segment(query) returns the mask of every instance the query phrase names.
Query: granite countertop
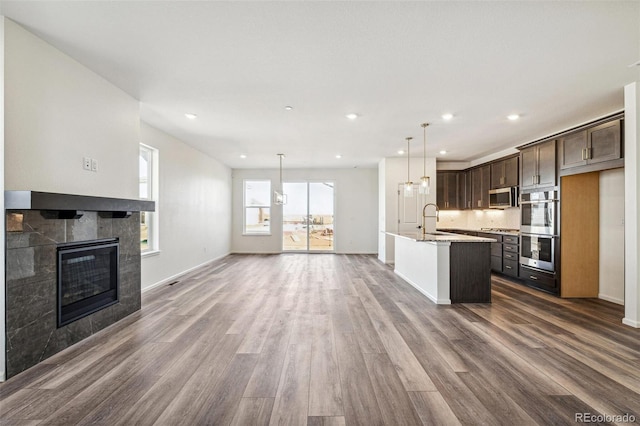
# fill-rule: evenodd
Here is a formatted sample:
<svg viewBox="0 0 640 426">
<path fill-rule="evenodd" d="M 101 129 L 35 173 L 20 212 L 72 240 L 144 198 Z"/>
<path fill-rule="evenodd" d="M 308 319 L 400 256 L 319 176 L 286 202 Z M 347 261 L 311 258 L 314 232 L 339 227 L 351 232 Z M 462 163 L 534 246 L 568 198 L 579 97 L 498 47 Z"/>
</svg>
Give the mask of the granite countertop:
<svg viewBox="0 0 640 426">
<path fill-rule="evenodd" d="M 477 232 L 491 234 L 509 235 L 513 235 L 515 236 L 519 235 L 520 231 L 515 229 L 475 229 L 453 228 L 442 228 L 437 231 L 446 232 L 458 231 Z"/>
<path fill-rule="evenodd" d="M 440 231 L 436 231 L 435 233 L 428 233 L 424 235 L 420 232 L 402 232 L 398 233 L 394 232 L 385 232 L 386 234 L 404 238 L 419 242 L 496 242 L 496 239 L 463 235 L 444 232 Z"/>
</svg>

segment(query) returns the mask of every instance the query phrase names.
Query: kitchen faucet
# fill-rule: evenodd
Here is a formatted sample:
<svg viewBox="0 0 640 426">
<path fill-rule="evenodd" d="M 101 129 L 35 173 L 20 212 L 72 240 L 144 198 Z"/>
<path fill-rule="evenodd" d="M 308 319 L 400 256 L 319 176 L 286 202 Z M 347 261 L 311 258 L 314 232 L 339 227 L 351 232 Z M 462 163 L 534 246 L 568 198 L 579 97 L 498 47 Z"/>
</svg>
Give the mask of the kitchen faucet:
<svg viewBox="0 0 640 426">
<path fill-rule="evenodd" d="M 436 218 L 436 222 L 439 222 L 439 208 L 436 204 L 432 203 L 428 203 L 423 207 L 422 216 L 422 232 L 423 236 L 426 235 L 425 219 L 428 217 L 434 217 Z M 428 206 L 434 206 L 436 210 L 436 212 L 435 216 L 426 216 L 426 210 Z"/>
</svg>

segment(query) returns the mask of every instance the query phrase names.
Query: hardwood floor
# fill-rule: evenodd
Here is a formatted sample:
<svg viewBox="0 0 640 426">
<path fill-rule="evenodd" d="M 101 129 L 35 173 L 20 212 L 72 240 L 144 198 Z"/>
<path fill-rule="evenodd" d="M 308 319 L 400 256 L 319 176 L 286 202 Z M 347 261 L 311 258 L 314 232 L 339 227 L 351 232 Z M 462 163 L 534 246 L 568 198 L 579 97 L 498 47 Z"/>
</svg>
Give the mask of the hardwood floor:
<svg viewBox="0 0 640 426">
<path fill-rule="evenodd" d="M 622 307 L 599 300 L 559 299 L 494 276 L 492 283 L 492 304 L 434 305 L 372 256 L 284 254 L 280 255 L 233 255 L 182 277 L 176 284 L 158 287 L 144 294 L 142 310 L 0 385 L 0 425 L 60 424 L 145 425 L 267 425 L 441 425 L 474 424 L 482 425 L 575 424 L 575 413 L 634 416 L 640 423 L 640 330 L 621 325 Z"/>
</svg>

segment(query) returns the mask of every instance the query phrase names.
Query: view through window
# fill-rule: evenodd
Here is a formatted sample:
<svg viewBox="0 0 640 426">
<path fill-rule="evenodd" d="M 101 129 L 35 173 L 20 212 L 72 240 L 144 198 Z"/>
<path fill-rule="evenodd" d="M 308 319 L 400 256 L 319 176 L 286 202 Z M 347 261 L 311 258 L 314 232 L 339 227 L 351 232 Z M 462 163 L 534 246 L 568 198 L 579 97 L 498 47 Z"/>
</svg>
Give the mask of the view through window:
<svg viewBox="0 0 640 426">
<path fill-rule="evenodd" d="M 270 180 L 244 180 L 244 208 L 245 212 L 244 219 L 244 234 L 270 234 L 270 214 L 271 192 L 271 184 Z"/>
<path fill-rule="evenodd" d="M 157 178 L 157 162 L 158 150 L 140 143 L 139 160 L 139 198 L 145 200 L 151 200 L 156 201 L 156 212 L 140 212 L 140 247 L 142 253 L 158 250 L 158 242 L 156 224 L 158 204 L 157 203 L 157 190 L 155 181 Z"/>
<path fill-rule="evenodd" d="M 282 189 L 287 196 L 288 201 L 283 207 L 283 251 L 334 251 L 334 182 L 285 182 Z"/>
</svg>

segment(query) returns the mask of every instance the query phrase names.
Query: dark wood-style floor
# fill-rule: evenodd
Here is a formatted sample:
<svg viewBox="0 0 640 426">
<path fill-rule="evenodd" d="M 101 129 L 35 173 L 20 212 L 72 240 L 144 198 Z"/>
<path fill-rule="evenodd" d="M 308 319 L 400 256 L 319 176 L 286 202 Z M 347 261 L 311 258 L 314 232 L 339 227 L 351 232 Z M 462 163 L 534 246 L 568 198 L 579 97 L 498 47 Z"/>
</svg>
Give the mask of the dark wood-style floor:
<svg viewBox="0 0 640 426">
<path fill-rule="evenodd" d="M 493 277 L 493 303 L 435 306 L 371 256 L 285 254 L 281 255 L 233 255 L 181 278 L 179 282 L 146 292 L 141 311 L 0 385 L 0 424 L 205 425 L 264 425 L 404 425 L 471 424 L 484 425 L 575 424 L 575 413 L 622 415 L 628 413 L 640 420 L 640 331 L 621 325 L 622 307 L 598 300 L 563 300 Z"/>
</svg>

